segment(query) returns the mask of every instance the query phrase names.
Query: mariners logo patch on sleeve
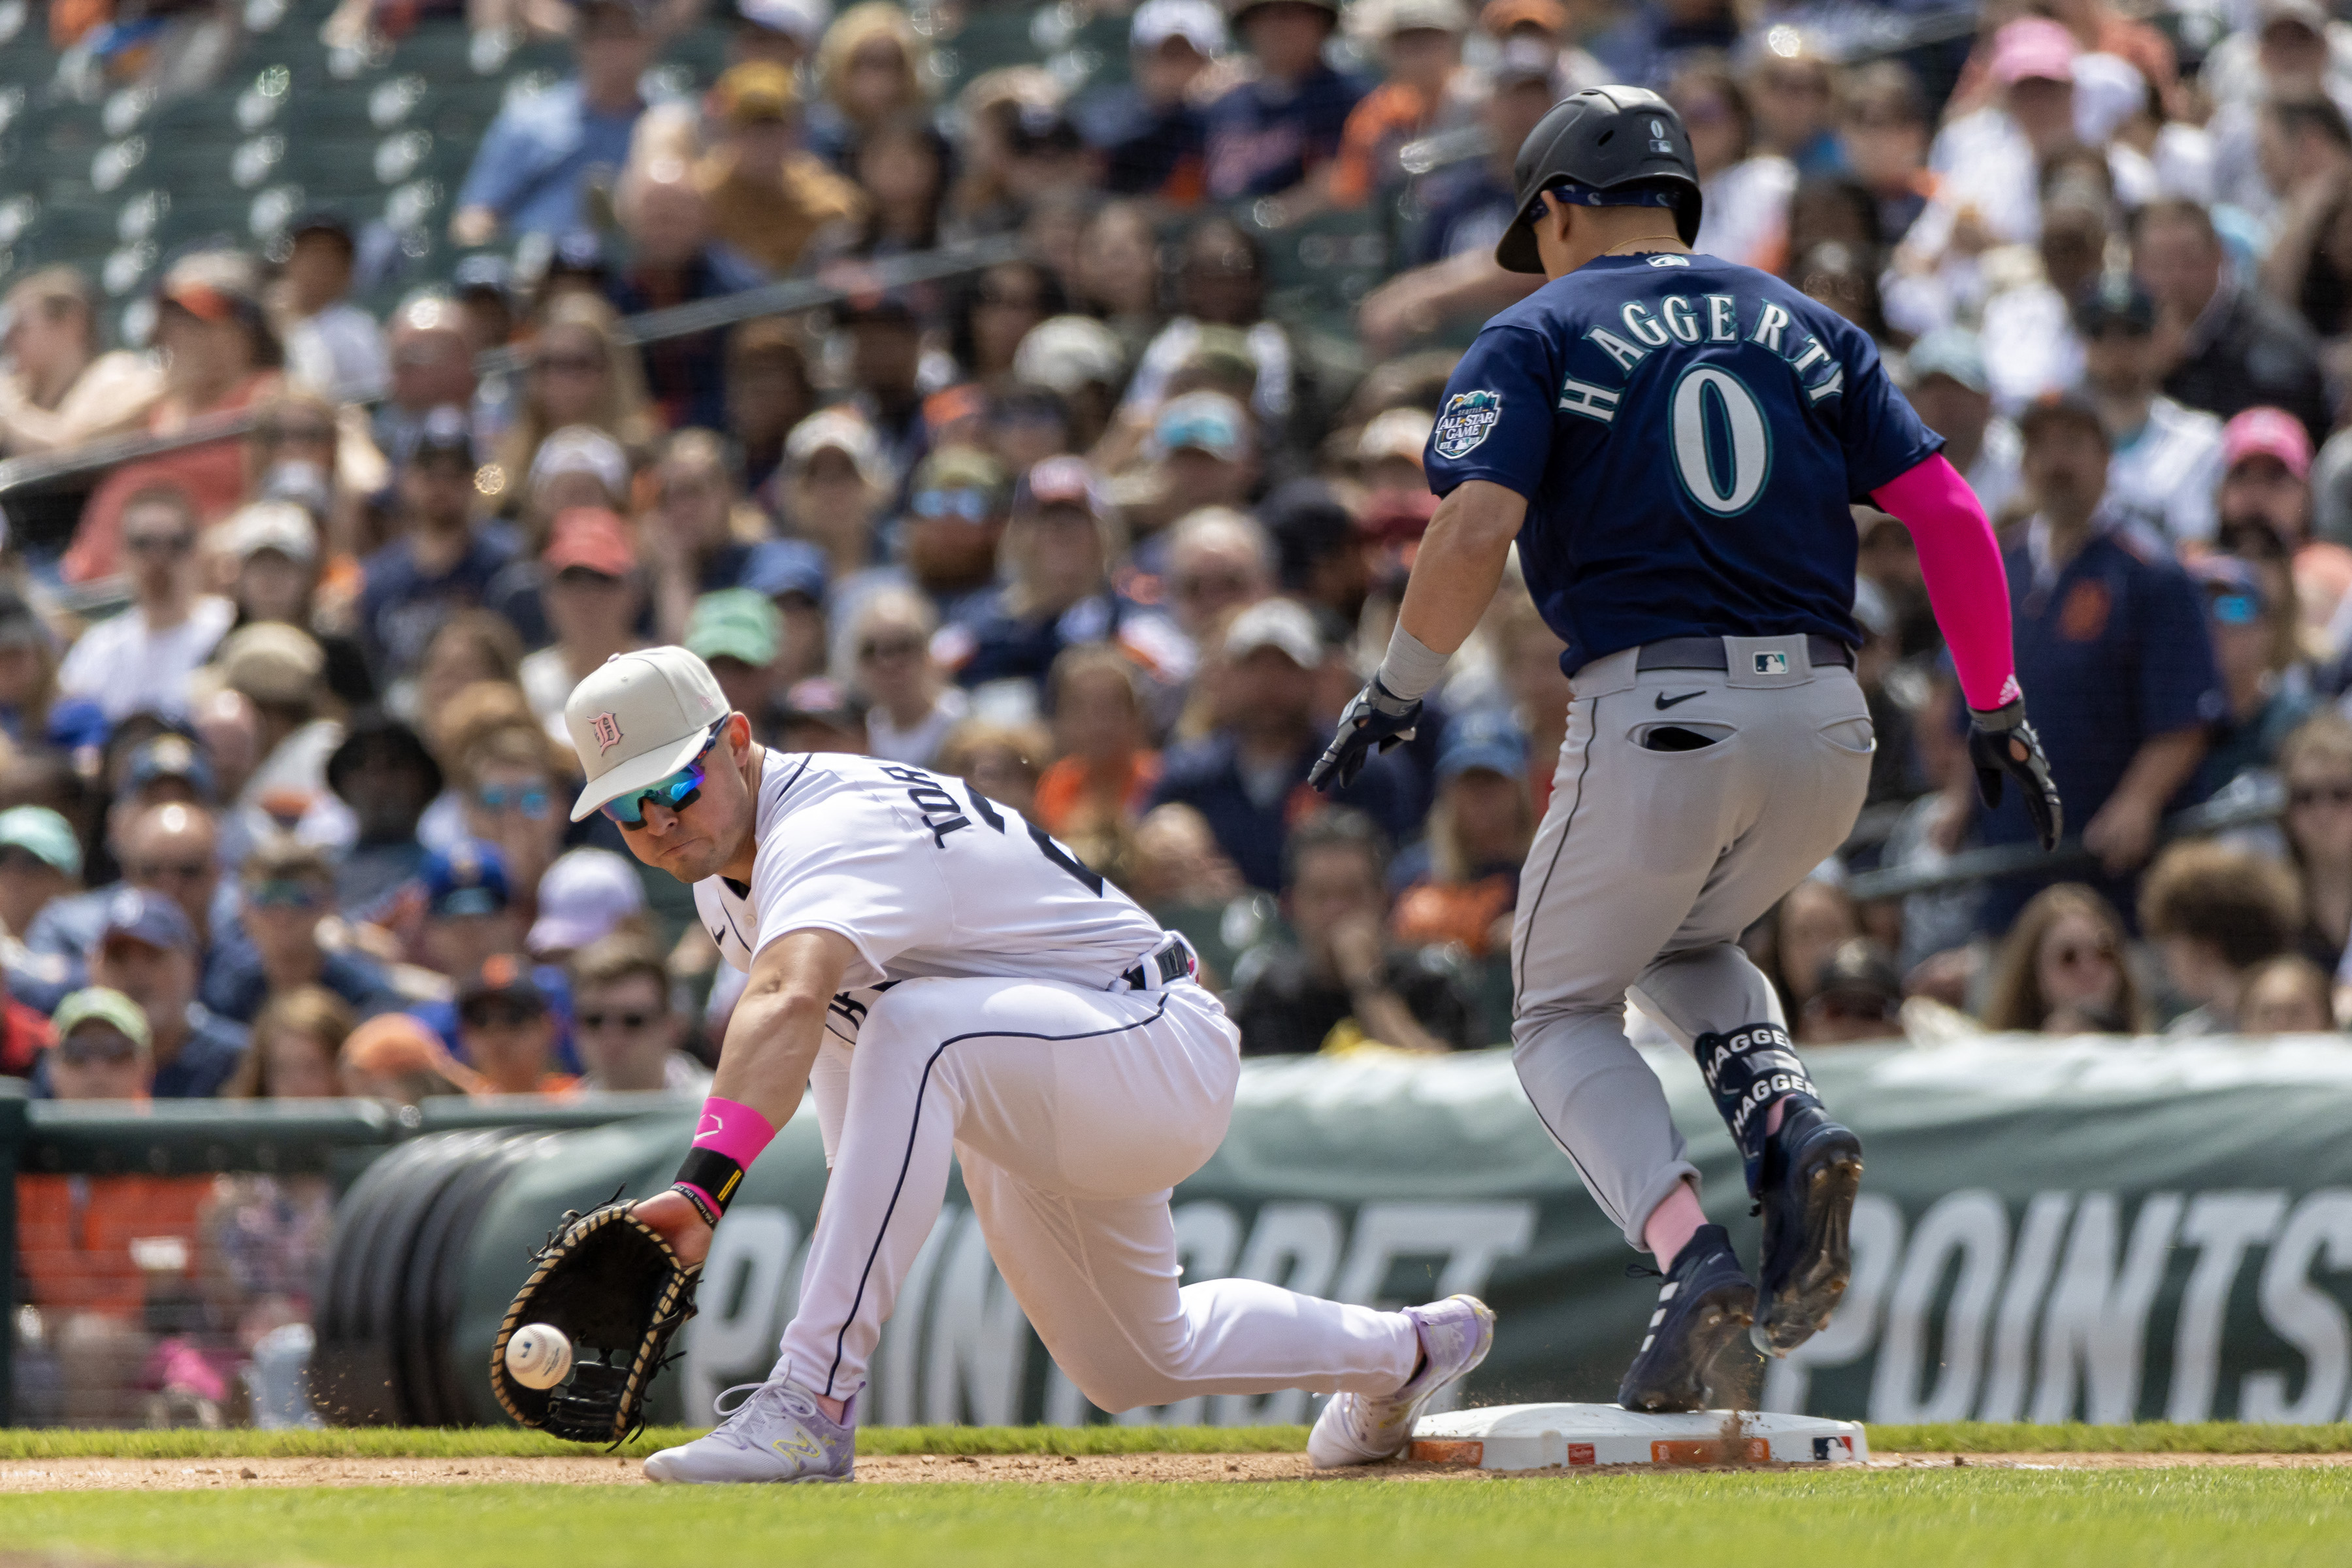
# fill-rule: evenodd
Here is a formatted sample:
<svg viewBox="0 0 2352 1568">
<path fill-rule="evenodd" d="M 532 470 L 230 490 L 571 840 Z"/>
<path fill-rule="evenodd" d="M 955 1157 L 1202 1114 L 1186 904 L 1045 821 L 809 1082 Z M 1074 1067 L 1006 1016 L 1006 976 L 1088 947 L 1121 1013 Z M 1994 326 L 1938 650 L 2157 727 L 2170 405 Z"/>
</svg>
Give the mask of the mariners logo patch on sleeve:
<svg viewBox="0 0 2352 1568">
<path fill-rule="evenodd" d="M 1499 422 L 1501 395 L 1496 392 L 1479 390 L 1452 395 L 1433 427 L 1433 441 L 1437 454 L 1450 460 L 1460 459 L 1482 444 Z"/>
</svg>

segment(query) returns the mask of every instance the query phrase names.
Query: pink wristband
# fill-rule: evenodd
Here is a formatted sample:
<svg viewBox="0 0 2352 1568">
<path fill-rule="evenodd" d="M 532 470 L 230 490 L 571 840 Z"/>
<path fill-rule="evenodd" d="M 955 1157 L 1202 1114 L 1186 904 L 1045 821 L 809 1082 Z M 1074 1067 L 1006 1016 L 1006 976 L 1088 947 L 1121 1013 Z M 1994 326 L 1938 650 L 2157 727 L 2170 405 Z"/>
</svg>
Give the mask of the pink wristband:
<svg viewBox="0 0 2352 1568">
<path fill-rule="evenodd" d="M 706 1100 L 699 1126 L 691 1144 L 694 1148 L 712 1151 L 748 1169 L 774 1137 L 776 1130 L 757 1110 L 743 1103 L 714 1096 Z"/>
</svg>

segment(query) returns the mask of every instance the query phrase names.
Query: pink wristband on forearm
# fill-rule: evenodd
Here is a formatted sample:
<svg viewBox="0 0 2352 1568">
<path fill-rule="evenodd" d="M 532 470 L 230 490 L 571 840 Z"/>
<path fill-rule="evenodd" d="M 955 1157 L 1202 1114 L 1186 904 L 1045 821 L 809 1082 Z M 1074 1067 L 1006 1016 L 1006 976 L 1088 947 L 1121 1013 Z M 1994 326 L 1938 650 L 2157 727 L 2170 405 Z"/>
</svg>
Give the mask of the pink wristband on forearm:
<svg viewBox="0 0 2352 1568">
<path fill-rule="evenodd" d="M 706 1099 L 701 1120 L 691 1145 L 697 1149 L 707 1149 L 724 1155 L 748 1169 L 774 1137 L 776 1130 L 756 1108 L 714 1095 Z"/>
<path fill-rule="evenodd" d="M 1948 460 L 1938 453 L 1872 493 L 1876 504 L 1906 524 L 1912 535 L 1935 616 L 1950 648 L 1963 694 L 1971 709 L 1989 711 L 2004 706 L 2021 695 L 2014 673 L 2010 590 L 1998 542 L 1973 490 Z"/>
</svg>

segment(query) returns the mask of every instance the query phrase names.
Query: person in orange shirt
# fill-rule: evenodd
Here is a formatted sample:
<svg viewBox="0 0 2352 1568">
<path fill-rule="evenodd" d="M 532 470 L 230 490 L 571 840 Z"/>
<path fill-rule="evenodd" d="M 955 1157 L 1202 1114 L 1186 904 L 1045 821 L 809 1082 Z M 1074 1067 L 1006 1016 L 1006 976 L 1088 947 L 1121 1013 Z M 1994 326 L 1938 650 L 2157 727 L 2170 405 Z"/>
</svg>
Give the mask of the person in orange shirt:
<svg viewBox="0 0 2352 1568">
<path fill-rule="evenodd" d="M 26 1174 L 16 1179 L 17 1265 L 26 1282 L 26 1300 L 38 1313 L 41 1342 L 54 1357 L 63 1403 L 53 1414 L 71 1424 L 131 1425 L 142 1398 L 136 1375 L 152 1343 L 146 1326 L 151 1290 L 186 1297 L 194 1290 L 200 1210 L 213 1184 L 208 1177 Z M 58 1043 L 48 1050 L 48 1088 L 59 1100 L 145 1103 L 154 1074 L 151 1026 L 139 1005 L 120 992 L 91 986 L 66 996 L 53 1016 Z"/>
<path fill-rule="evenodd" d="M 1507 950 L 1521 863 L 1536 821 L 1529 796 L 1528 740 L 1507 713 L 1489 710 L 1459 714 L 1448 726 L 1437 767 L 1437 789 L 1423 843 L 1402 857 L 1391 879 L 1406 884 L 1391 914 L 1391 930 L 1395 941 L 1415 946 L 1458 944 L 1474 959 Z"/>
<path fill-rule="evenodd" d="M 481 1075 L 488 1092 L 509 1094 L 560 1094 L 572 1089 L 577 1079 L 552 1068 L 558 1025 L 548 1003 L 532 978 L 530 960 L 515 954 L 494 954 L 459 984 L 457 996 L 459 1051 Z"/>
<path fill-rule="evenodd" d="M 1333 207 L 1363 207 L 1383 190 L 1401 184 L 1405 177 L 1397 157 L 1405 144 L 1450 122 L 1469 123 L 1473 106 L 1454 92 L 1461 73 L 1463 37 L 1469 21 L 1459 0 L 1387 0 L 1376 23 L 1387 79 L 1356 105 L 1348 117 L 1328 177 L 1328 195 Z"/>
<path fill-rule="evenodd" d="M 1123 850 L 1160 775 L 1160 756 L 1149 744 L 1149 731 L 1135 664 L 1116 647 L 1097 644 L 1069 647 L 1055 660 L 1046 685 L 1059 758 L 1040 776 L 1034 801 L 1036 819 L 1051 833 L 1071 845 L 1082 859 L 1098 868 Z"/>
</svg>

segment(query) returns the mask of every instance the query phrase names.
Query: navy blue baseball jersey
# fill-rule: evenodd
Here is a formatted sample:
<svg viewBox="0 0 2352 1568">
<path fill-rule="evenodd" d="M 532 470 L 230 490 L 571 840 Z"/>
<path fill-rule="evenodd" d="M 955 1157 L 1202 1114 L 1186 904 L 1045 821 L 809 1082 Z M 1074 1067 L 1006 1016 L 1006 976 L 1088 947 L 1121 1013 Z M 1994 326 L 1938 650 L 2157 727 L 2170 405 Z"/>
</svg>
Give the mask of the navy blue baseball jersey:
<svg viewBox="0 0 2352 1568">
<path fill-rule="evenodd" d="M 1523 572 L 1538 611 L 1566 643 L 1565 669 L 1626 647 L 1676 636 L 1821 633 L 1858 645 L 1852 616 L 1858 535 L 1847 507 L 1937 453 L 1941 444 L 1889 382 L 1874 346 L 1865 333 L 1772 275 L 1708 257 L 1664 253 L 1598 258 L 1491 319 L 1453 374 L 1425 454 L 1429 484 L 1441 496 L 1473 478 L 1504 485 L 1529 501 L 1518 542 Z"/>
</svg>

